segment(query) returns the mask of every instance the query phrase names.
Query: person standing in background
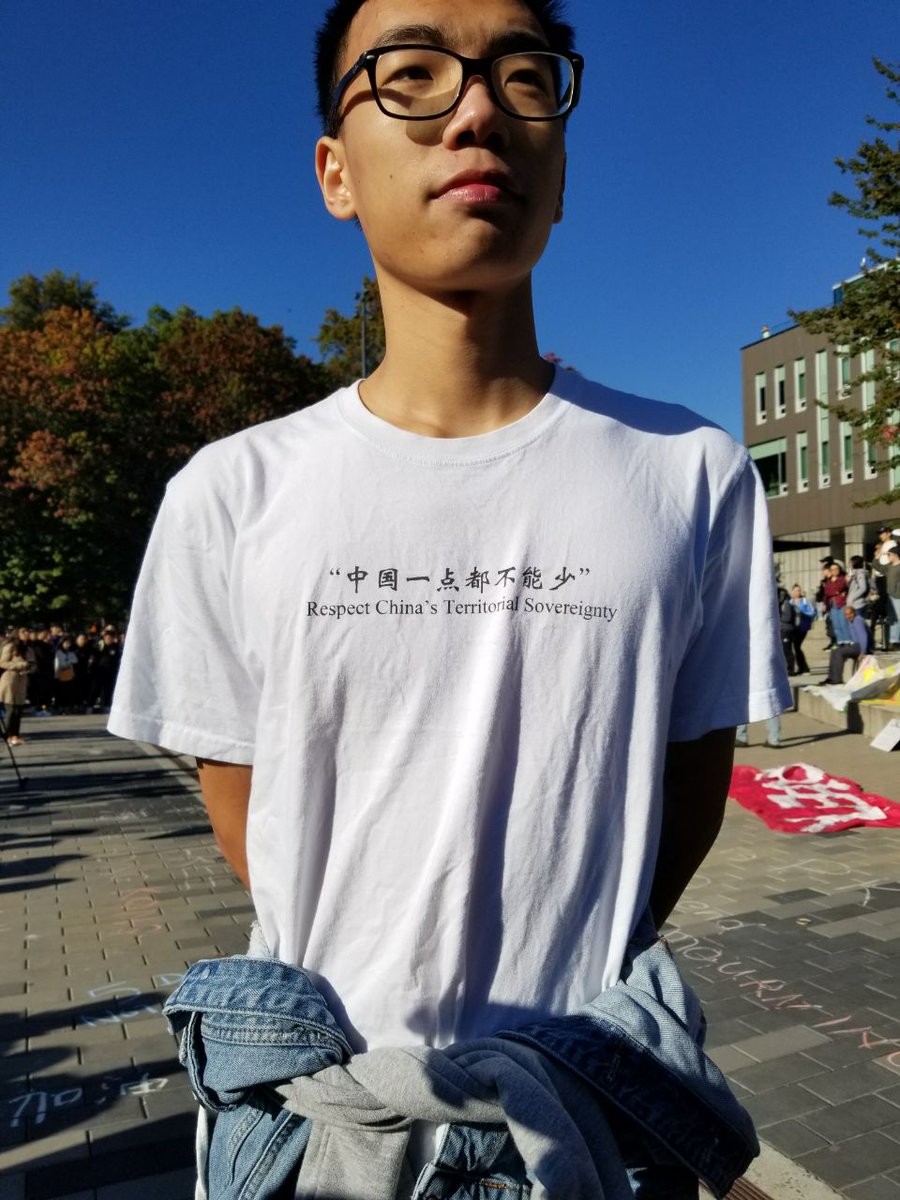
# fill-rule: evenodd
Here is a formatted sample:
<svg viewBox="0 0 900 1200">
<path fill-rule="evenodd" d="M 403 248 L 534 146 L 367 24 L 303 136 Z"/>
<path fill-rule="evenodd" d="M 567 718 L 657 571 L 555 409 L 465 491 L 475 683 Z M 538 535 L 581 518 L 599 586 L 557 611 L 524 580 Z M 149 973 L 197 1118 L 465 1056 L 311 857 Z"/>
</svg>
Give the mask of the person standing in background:
<svg viewBox="0 0 900 1200">
<path fill-rule="evenodd" d="M 792 588 L 791 597 L 791 604 L 794 611 L 794 616 L 791 637 L 797 672 L 801 674 L 809 673 L 809 666 L 802 649 L 802 645 L 815 619 L 815 610 L 800 585 L 795 583 Z"/>
</svg>

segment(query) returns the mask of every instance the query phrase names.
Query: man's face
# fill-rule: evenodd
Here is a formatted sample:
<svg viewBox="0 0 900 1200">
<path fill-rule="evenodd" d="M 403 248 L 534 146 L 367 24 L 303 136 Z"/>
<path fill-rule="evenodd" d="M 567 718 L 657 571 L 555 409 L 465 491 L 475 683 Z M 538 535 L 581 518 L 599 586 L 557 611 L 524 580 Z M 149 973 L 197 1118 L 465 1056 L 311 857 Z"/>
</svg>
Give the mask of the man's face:
<svg viewBox="0 0 900 1200">
<path fill-rule="evenodd" d="M 852 621 L 855 617 L 856 613 L 854 608 L 848 606 L 845 608 L 844 613 L 845 616 L 848 621 Z"/>
<path fill-rule="evenodd" d="M 341 104 L 343 122 L 337 139 L 322 138 L 317 148 L 317 169 L 328 209 L 340 219 L 359 218 L 381 279 L 390 276 L 426 293 L 503 288 L 525 280 L 541 255 L 561 205 L 565 153 L 562 121 L 528 122 L 505 115 L 492 101 L 484 81 L 470 78 L 456 108 L 444 117 L 421 121 L 396 120 L 380 112 L 373 98 L 365 71 L 350 84 Z M 366 0 L 351 23 L 340 75 L 366 50 L 387 43 L 433 43 L 470 57 L 482 57 L 501 49 L 521 48 L 509 40 L 516 34 L 533 47 L 547 42 L 537 19 L 520 0 Z M 462 175 L 488 186 L 463 186 Z"/>
<path fill-rule="evenodd" d="M 830 576 L 833 578 L 837 578 L 841 574 L 840 567 L 836 562 L 828 568 Z"/>
</svg>

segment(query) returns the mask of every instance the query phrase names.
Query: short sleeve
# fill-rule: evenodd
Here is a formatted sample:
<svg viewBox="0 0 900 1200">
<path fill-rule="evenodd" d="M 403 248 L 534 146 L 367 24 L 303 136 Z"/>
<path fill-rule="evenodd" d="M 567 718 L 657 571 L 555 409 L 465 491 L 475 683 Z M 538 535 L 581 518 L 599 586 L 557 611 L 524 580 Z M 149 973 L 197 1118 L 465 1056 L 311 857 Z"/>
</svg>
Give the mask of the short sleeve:
<svg viewBox="0 0 900 1200">
<path fill-rule="evenodd" d="M 681 663 L 674 691 L 668 740 L 690 741 L 716 729 L 764 719 L 790 708 L 792 701 L 780 638 L 771 537 L 761 480 L 747 457 L 713 519 L 702 569 L 699 624 Z"/>
<path fill-rule="evenodd" d="M 251 764 L 260 684 L 250 667 L 233 622 L 229 582 L 233 532 L 226 512 L 216 512 L 216 502 L 208 497 L 198 503 L 196 495 L 170 484 L 150 537 L 138 581 L 108 727 L 116 735 L 200 757 L 240 764 Z"/>
</svg>

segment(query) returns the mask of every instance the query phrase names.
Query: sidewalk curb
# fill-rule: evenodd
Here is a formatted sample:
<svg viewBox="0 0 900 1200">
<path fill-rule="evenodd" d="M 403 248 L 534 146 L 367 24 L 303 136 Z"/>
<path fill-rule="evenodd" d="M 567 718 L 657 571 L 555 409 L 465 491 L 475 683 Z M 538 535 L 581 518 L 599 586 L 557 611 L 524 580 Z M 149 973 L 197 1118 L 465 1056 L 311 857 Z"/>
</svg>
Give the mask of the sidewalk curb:
<svg viewBox="0 0 900 1200">
<path fill-rule="evenodd" d="M 844 1200 L 843 1193 L 833 1190 L 830 1186 L 778 1151 L 761 1140 L 761 1153 L 748 1170 L 746 1178 L 773 1200 Z"/>
<path fill-rule="evenodd" d="M 725 1200 L 737 1200 L 738 1195 L 745 1195 L 751 1189 L 765 1196 L 766 1200 L 846 1200 L 845 1195 L 835 1190 L 769 1145 L 761 1140 L 759 1157 L 755 1159 L 744 1175 L 729 1192 Z M 713 1195 L 705 1186 L 701 1185 L 700 1194 L 703 1200 Z"/>
</svg>

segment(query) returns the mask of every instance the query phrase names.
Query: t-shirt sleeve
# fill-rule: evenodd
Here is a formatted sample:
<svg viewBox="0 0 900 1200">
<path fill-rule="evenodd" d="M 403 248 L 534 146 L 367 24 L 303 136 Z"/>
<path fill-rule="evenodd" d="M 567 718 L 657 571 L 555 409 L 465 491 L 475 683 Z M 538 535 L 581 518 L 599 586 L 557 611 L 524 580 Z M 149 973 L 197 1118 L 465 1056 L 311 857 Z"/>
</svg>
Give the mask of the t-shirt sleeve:
<svg viewBox="0 0 900 1200">
<path fill-rule="evenodd" d="M 240 764 L 251 764 L 260 686 L 232 618 L 229 579 L 233 532 L 225 513 L 217 514 L 213 503 L 197 505 L 189 492 L 187 504 L 177 476 L 175 489 L 171 483 L 152 531 L 138 581 L 108 727 L 113 734 L 204 758 Z"/>
<path fill-rule="evenodd" d="M 792 701 L 781 644 L 771 542 L 765 499 L 758 474 L 747 457 L 714 517 L 707 544 L 701 579 L 699 624 L 683 658 L 676 681 L 669 730 L 669 741 L 688 741 L 715 730 L 764 719 L 790 708 Z"/>
</svg>

